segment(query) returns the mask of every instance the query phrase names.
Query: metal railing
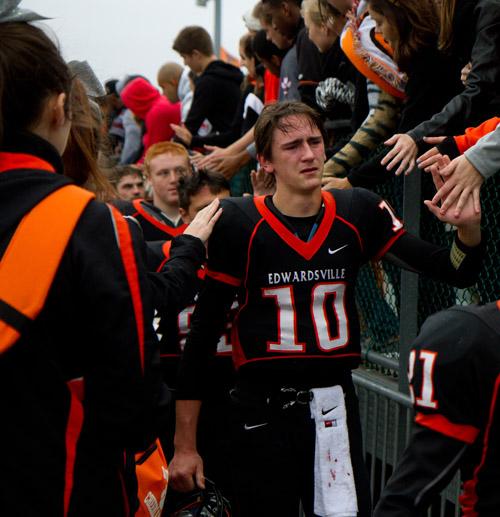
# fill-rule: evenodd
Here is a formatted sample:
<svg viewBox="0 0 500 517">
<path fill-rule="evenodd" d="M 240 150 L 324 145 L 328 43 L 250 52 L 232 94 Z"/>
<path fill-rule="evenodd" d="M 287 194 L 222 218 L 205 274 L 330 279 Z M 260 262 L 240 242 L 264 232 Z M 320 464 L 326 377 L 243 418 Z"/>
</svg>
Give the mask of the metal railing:
<svg viewBox="0 0 500 517">
<path fill-rule="evenodd" d="M 360 408 L 361 422 L 364 440 L 363 445 L 364 454 L 370 478 L 370 487 L 374 506 L 375 506 L 385 485 L 390 477 L 404 449 L 410 440 L 413 417 L 412 405 L 410 397 L 400 392 L 398 386 L 398 382 L 387 377 L 377 372 L 361 368 L 353 373 L 353 378 L 357 391 Z M 460 491 L 460 483 L 457 475 L 447 488 L 432 502 L 427 513 L 428 517 L 457 517 L 461 514 L 458 499 Z M 383 360 L 383 366 L 387 368 L 387 363 Z"/>
</svg>

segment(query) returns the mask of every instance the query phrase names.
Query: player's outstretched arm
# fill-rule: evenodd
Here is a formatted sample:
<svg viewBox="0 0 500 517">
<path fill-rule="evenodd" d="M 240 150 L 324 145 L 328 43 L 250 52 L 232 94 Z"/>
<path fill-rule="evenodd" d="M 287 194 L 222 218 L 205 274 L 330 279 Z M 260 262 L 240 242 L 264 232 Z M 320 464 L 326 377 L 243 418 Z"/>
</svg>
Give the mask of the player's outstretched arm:
<svg viewBox="0 0 500 517">
<path fill-rule="evenodd" d="M 462 442 L 445 436 L 428 428 L 416 425 L 410 442 L 382 493 L 374 512 L 373 517 L 412 517 L 425 514 L 425 510 L 434 496 L 438 494 L 451 480 L 459 467 L 460 461 L 469 446 Z"/>
<path fill-rule="evenodd" d="M 201 401 L 195 400 L 178 400 L 176 403 L 176 431 L 174 441 L 175 452 L 169 466 L 169 478 L 174 489 L 180 492 L 186 492 L 194 490 L 196 487 L 205 488 L 203 466 L 203 462 L 197 450 L 196 441 L 197 424 L 201 405 Z"/>
</svg>

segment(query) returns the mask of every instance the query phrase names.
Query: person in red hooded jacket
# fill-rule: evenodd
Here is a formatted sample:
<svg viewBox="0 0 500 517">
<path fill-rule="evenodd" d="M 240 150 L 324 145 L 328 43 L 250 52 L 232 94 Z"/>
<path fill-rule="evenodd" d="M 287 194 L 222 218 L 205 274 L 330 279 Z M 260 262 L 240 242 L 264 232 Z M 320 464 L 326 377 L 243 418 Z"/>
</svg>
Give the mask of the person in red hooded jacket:
<svg viewBox="0 0 500 517">
<path fill-rule="evenodd" d="M 133 112 L 135 116 L 144 121 L 145 127 L 145 133 L 143 138 L 144 154 L 150 146 L 158 142 L 170 140 L 174 134 L 170 124 L 180 124 L 181 114 L 180 103 L 172 103 L 166 98 L 144 78 L 139 77 L 133 80 L 125 87 L 121 93 L 121 97 L 125 106 Z"/>
</svg>

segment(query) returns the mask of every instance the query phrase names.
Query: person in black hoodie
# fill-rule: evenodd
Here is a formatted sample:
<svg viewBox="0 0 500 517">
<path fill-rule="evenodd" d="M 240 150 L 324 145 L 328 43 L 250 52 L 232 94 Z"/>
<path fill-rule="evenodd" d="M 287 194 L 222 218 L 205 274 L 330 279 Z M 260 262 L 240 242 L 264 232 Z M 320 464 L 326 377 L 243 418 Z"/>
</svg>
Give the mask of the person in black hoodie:
<svg viewBox="0 0 500 517">
<path fill-rule="evenodd" d="M 185 65 L 189 67 L 197 77 L 195 83 L 195 90 L 191 107 L 185 122 L 185 126 L 194 137 L 190 147 L 194 147 L 198 145 L 196 136 L 199 128 L 206 118 L 212 126 L 212 131 L 221 133 L 229 130 L 238 108 L 240 96 L 240 86 L 244 76 L 239 69 L 232 65 L 217 59 L 214 53 L 212 41 L 209 34 L 204 28 L 196 26 L 188 26 L 181 30 L 175 39 L 173 49 L 181 55 Z"/>
</svg>

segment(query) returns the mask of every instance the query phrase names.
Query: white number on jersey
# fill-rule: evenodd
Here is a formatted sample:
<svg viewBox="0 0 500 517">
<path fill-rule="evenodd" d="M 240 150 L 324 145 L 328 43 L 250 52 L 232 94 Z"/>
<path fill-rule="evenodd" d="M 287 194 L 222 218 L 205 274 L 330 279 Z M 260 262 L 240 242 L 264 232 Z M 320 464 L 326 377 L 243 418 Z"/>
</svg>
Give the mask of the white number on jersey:
<svg viewBox="0 0 500 517">
<path fill-rule="evenodd" d="M 387 210 L 390 215 L 393 224 L 392 228 L 393 232 L 396 232 L 403 228 L 403 223 L 398 219 L 393 210 L 388 203 L 384 200 L 383 200 L 379 203 L 378 207 L 383 210 Z"/>
<path fill-rule="evenodd" d="M 408 375 L 410 386 L 410 392 L 412 401 L 415 405 L 427 408 L 437 409 L 439 403 L 434 398 L 434 381 L 433 376 L 435 363 L 438 353 L 426 350 L 420 350 L 419 355 L 419 360 L 422 361 L 422 374 L 421 393 L 419 397 L 415 397 L 414 389 L 412 383 L 414 377 L 415 363 L 417 359 L 415 350 L 411 350 L 409 358 Z"/>
<path fill-rule="evenodd" d="M 315 286 L 311 294 L 311 313 L 318 345 L 321 350 L 328 351 L 345 346 L 349 338 L 345 305 L 345 283 L 322 283 Z M 293 294 L 293 286 L 280 287 L 263 289 L 263 297 L 273 297 L 277 306 L 278 338 L 276 342 L 268 343 L 268 352 L 305 352 L 305 344 L 298 341 L 297 334 L 297 314 Z M 333 310 L 336 320 L 336 335 L 333 331 L 327 317 L 327 300 L 329 295 L 333 295 Z"/>
</svg>

